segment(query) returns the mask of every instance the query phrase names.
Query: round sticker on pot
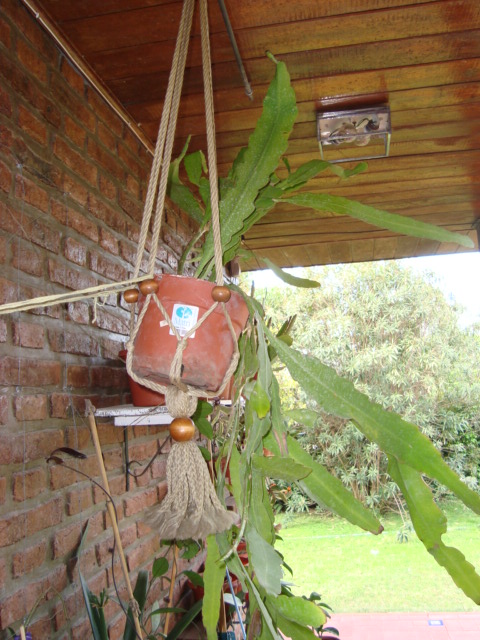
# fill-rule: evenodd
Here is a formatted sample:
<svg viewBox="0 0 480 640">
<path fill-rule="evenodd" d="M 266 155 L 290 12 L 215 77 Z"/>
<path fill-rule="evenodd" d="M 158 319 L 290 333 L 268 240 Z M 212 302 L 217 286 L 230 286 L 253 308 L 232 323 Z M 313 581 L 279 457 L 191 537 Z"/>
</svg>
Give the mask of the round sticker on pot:
<svg viewBox="0 0 480 640">
<path fill-rule="evenodd" d="M 199 310 L 198 307 L 182 304 L 174 304 L 172 316 L 172 322 L 178 333 L 182 337 L 197 323 Z M 195 336 L 195 332 L 188 337 L 193 339 Z M 170 329 L 169 335 L 174 335 L 173 331 Z"/>
</svg>

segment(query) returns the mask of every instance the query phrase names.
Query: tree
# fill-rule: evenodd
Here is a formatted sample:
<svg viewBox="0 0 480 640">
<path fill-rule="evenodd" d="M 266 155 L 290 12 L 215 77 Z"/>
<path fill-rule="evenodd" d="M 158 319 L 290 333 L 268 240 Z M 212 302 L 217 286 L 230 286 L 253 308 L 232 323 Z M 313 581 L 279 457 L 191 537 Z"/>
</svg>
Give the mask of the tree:
<svg viewBox="0 0 480 640">
<path fill-rule="evenodd" d="M 462 329 L 459 325 L 459 310 L 447 301 L 430 276 L 421 275 L 394 262 L 329 267 L 307 275 L 321 281 L 317 290 L 282 288 L 270 289 L 264 293 L 267 311 L 278 326 L 288 315 L 296 315 L 293 344 L 315 356 L 350 380 L 373 401 L 415 423 L 430 437 L 449 463 L 470 486 L 475 487 L 480 479 L 478 468 L 480 435 L 480 344 L 478 328 Z M 329 416 L 305 401 L 299 390 L 292 391 L 290 382 L 286 381 L 284 401 L 292 405 L 307 407 L 308 412 L 293 412 L 300 441 L 351 489 L 355 496 L 372 506 L 383 508 L 391 504 L 396 490 L 386 471 L 386 462 L 376 446 L 365 439 L 351 422 Z"/>
</svg>

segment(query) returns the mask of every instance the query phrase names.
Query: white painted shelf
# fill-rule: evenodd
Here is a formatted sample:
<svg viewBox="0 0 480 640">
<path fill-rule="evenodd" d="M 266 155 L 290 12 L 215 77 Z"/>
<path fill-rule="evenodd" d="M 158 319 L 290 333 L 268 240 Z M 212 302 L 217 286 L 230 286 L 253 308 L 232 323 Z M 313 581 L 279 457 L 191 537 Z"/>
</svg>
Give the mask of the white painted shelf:
<svg viewBox="0 0 480 640">
<path fill-rule="evenodd" d="M 171 423 L 172 417 L 168 412 L 166 406 L 140 407 L 130 404 L 96 409 L 95 416 L 103 418 L 114 417 L 114 425 L 122 427 L 128 426 L 151 425 L 167 425 Z"/>
</svg>

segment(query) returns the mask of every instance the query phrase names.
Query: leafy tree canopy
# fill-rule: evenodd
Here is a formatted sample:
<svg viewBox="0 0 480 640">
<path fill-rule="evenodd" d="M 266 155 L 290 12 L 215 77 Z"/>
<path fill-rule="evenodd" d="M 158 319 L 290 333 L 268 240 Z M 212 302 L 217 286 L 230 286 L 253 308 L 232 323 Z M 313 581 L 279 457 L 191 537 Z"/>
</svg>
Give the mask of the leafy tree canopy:
<svg viewBox="0 0 480 640">
<path fill-rule="evenodd" d="M 463 329 L 459 323 L 459 309 L 447 301 L 431 275 L 422 275 L 395 262 L 383 262 L 310 269 L 304 275 L 321 283 L 317 289 L 270 288 L 258 294 L 276 326 L 281 326 L 287 316 L 297 315 L 293 333 L 295 346 L 314 355 L 349 379 L 374 401 L 415 423 L 431 438 L 450 464 L 470 486 L 477 486 L 480 476 L 478 469 L 480 460 L 480 334 L 477 328 Z M 305 401 L 300 391 L 285 374 L 283 381 L 283 401 L 292 408 L 306 407 L 310 413 L 294 414 L 301 443 L 345 483 L 357 497 L 365 500 L 370 506 L 387 507 L 395 501 L 395 486 L 387 476 L 386 463 L 375 444 L 368 443 L 352 423 L 329 416 Z"/>
</svg>

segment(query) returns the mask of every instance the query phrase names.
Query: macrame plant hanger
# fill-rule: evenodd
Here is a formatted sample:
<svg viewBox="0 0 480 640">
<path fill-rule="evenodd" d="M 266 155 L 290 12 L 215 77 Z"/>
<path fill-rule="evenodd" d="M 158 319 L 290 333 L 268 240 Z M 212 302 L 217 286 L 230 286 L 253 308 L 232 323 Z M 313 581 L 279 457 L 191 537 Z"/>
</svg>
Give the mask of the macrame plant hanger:
<svg viewBox="0 0 480 640">
<path fill-rule="evenodd" d="M 199 449 L 192 439 L 196 430 L 191 417 L 196 410 L 198 398 L 218 396 L 231 378 L 238 363 L 239 354 L 236 335 L 226 305 L 232 293 L 224 286 L 219 211 L 218 182 L 216 159 L 214 114 L 208 22 L 207 0 L 199 0 L 207 139 L 208 164 L 211 200 L 216 285 L 212 290 L 212 305 L 182 337 L 157 295 L 158 283 L 153 279 L 167 187 L 168 174 L 172 153 L 195 0 L 185 0 L 158 135 L 144 210 L 133 278 L 138 280 L 144 256 L 147 236 L 154 209 L 152 236 L 146 279 L 139 287 L 145 298 L 140 309 L 136 309 L 137 291 L 125 292 L 125 299 L 132 301 L 130 328 L 130 338 L 127 344 L 127 370 L 132 379 L 154 391 L 165 394 L 167 408 L 173 420 L 169 428 L 174 441 L 167 463 L 167 477 L 168 491 L 163 503 L 147 516 L 148 523 L 155 528 L 162 539 L 198 539 L 228 529 L 233 521 L 233 515 L 226 510 L 218 499 L 205 462 Z M 220 304 L 234 344 L 233 356 L 219 388 L 213 393 L 181 382 L 182 358 L 189 340 Z M 135 340 L 150 305 L 155 305 L 178 342 L 169 373 L 170 384 L 164 385 L 137 374 L 134 367 Z"/>
</svg>

